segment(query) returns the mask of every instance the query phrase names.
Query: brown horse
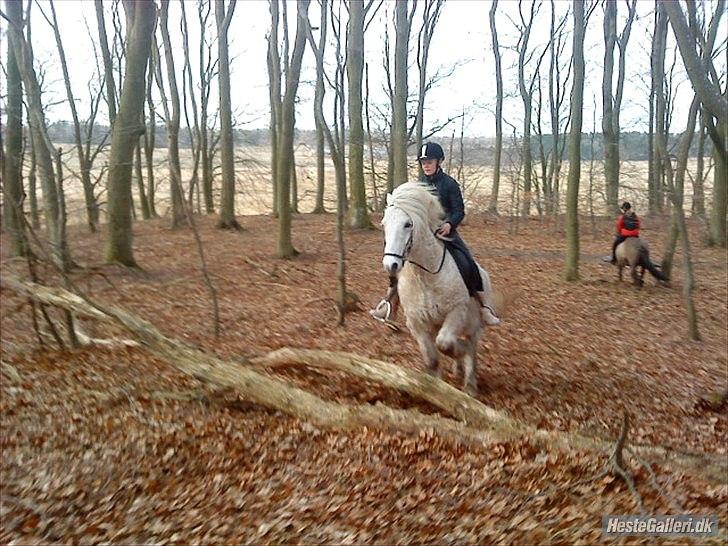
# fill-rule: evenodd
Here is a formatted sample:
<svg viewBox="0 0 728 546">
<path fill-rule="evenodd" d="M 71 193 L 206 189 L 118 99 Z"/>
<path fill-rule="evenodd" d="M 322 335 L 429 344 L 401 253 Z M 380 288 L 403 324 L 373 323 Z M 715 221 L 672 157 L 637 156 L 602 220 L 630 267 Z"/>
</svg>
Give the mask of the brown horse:
<svg viewBox="0 0 728 546">
<path fill-rule="evenodd" d="M 651 262 L 649 255 L 649 249 L 647 243 L 637 237 L 629 237 L 617 246 L 616 253 L 619 280 L 622 281 L 623 267 L 628 266 L 631 268 L 631 276 L 635 286 L 640 287 L 644 284 L 643 277 L 644 279 L 645 270 L 649 270 L 652 275 L 658 280 L 666 283 L 669 279 L 659 270 L 655 264 Z M 637 267 L 641 267 L 641 272 L 637 272 Z"/>
</svg>

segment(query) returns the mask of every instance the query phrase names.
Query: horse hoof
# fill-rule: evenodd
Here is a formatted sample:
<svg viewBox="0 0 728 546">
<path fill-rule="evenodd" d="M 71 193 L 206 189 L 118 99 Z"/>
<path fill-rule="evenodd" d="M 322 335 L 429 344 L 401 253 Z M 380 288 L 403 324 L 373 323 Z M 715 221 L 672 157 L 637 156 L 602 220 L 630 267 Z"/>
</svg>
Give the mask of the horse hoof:
<svg viewBox="0 0 728 546">
<path fill-rule="evenodd" d="M 478 395 L 478 388 L 475 386 L 470 385 L 466 385 L 464 389 L 466 393 L 467 394 L 475 399 Z"/>
</svg>

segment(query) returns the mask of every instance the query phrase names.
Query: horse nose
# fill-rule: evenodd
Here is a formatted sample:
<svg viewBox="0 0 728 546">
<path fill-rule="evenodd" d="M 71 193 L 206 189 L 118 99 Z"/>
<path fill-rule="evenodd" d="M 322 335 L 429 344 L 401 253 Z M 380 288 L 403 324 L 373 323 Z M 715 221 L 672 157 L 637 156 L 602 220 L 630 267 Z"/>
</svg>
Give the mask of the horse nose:
<svg viewBox="0 0 728 546">
<path fill-rule="evenodd" d="M 396 273 L 399 264 L 396 261 L 391 264 L 391 271 L 392 273 Z"/>
</svg>

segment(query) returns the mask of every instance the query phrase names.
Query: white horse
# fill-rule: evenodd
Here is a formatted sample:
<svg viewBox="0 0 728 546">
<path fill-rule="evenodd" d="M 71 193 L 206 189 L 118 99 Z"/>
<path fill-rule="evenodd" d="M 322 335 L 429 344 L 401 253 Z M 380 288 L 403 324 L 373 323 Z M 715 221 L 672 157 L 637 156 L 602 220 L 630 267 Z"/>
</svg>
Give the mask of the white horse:
<svg viewBox="0 0 728 546">
<path fill-rule="evenodd" d="M 407 325 L 417 342 L 429 373 L 440 376 L 438 350 L 456 360 L 456 367 L 463 371 L 464 390 L 473 396 L 477 393 L 476 365 L 478 344 L 484 324 L 481 315 L 481 304 L 470 295 L 453 257 L 446 251 L 444 243 L 433 234 L 441 223 L 443 211 L 438 199 L 418 183 L 410 182 L 397 187 L 387 198 L 387 206 L 382 222 L 385 238 L 383 268 L 392 276 L 398 276 L 398 290 Z M 485 294 L 491 294 L 491 284 L 487 272 L 479 267 Z"/>
</svg>

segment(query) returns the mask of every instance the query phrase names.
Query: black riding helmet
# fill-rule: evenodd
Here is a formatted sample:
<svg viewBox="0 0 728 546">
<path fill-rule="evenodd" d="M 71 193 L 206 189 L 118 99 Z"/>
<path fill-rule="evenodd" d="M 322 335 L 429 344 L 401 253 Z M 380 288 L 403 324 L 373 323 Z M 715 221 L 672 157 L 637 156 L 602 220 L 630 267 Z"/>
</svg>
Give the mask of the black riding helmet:
<svg viewBox="0 0 728 546">
<path fill-rule="evenodd" d="M 621 206 L 620 208 L 625 212 L 631 209 L 631 204 L 628 202 L 624 202 Z"/>
<path fill-rule="evenodd" d="M 444 160 L 445 157 L 443 149 L 439 144 L 433 142 L 429 142 L 424 144 L 421 148 L 418 160 L 431 159 Z"/>
</svg>

